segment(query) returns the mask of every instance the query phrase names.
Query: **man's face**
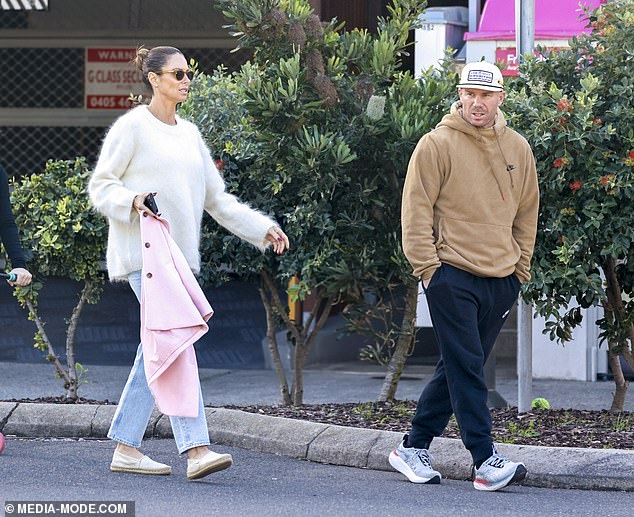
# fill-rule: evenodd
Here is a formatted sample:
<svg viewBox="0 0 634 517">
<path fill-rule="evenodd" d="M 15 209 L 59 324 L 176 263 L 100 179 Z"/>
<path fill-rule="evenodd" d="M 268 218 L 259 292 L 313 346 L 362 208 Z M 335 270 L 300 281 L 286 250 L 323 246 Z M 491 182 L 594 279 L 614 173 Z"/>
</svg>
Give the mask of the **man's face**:
<svg viewBox="0 0 634 517">
<path fill-rule="evenodd" d="M 489 128 L 494 125 L 497 109 L 502 103 L 505 93 L 503 92 L 496 92 L 473 88 L 459 88 L 458 92 L 460 100 L 462 104 L 462 115 L 464 120 L 476 127 L 483 128 Z"/>
</svg>

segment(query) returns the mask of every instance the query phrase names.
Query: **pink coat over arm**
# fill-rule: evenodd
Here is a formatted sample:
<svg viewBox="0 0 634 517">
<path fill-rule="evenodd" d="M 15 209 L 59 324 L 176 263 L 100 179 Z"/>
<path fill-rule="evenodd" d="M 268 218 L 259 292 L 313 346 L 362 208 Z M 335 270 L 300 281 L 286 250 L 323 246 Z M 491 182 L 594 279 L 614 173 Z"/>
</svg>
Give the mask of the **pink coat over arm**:
<svg viewBox="0 0 634 517">
<path fill-rule="evenodd" d="M 213 311 L 180 250 L 170 236 L 169 225 L 166 220 L 149 217 L 141 217 L 142 252 L 143 256 L 141 310 L 141 338 L 147 382 L 160 411 L 168 416 L 198 417 L 199 397 L 199 382 L 197 362 L 193 344 L 208 331 L 207 321 L 213 315 Z"/>
</svg>

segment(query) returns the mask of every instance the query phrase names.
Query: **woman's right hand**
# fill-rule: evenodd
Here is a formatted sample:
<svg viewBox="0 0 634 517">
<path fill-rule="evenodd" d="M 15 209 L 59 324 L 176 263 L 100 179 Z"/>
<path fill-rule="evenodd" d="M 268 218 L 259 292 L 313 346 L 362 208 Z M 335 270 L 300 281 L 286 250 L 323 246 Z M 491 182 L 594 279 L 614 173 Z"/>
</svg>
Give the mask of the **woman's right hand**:
<svg viewBox="0 0 634 517">
<path fill-rule="evenodd" d="M 10 271 L 10 273 L 15 275 L 16 279 L 15 281 L 9 281 L 10 286 L 14 286 L 25 287 L 31 283 L 32 277 L 31 273 L 27 270 L 23 268 L 15 268 Z"/>
<path fill-rule="evenodd" d="M 290 249 L 289 239 L 285 233 L 277 226 L 272 226 L 268 231 L 265 237 L 265 240 L 272 244 L 274 252 L 279 255 L 283 254 L 285 250 Z"/>
<path fill-rule="evenodd" d="M 148 193 L 140 194 L 134 197 L 132 205 L 139 215 L 143 216 L 144 213 L 150 216 L 158 219 L 161 214 L 154 214 L 144 203 L 145 199 L 150 195 L 150 192 L 146 192 Z M 154 191 L 153 195 L 155 196 L 158 194 Z"/>
</svg>

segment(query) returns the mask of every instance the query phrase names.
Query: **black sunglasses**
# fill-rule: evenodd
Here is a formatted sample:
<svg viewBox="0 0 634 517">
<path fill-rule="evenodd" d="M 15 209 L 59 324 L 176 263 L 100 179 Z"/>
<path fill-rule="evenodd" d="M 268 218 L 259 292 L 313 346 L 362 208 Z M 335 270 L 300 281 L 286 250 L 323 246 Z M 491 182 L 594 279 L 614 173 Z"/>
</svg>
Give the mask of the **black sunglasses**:
<svg viewBox="0 0 634 517">
<path fill-rule="evenodd" d="M 194 76 L 194 71 L 189 69 L 187 70 L 177 69 L 172 70 L 166 70 L 155 72 L 158 75 L 169 73 L 174 74 L 177 81 L 182 81 L 186 75 L 191 82 Z"/>
</svg>

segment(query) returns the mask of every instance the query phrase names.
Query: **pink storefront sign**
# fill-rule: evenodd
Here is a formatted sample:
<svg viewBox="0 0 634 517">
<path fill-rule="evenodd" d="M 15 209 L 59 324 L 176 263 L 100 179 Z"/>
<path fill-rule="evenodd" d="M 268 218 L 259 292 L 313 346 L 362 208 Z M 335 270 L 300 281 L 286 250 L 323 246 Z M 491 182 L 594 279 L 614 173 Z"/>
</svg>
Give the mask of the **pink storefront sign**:
<svg viewBox="0 0 634 517">
<path fill-rule="evenodd" d="M 567 39 L 588 31 L 586 19 L 581 7 L 592 9 L 598 8 L 605 1 L 601 0 L 535 0 L 535 40 Z M 511 0 L 486 0 L 482 13 L 480 24 L 476 32 L 467 32 L 464 37 L 465 41 L 494 40 L 499 41 L 515 39 L 515 2 Z"/>
<path fill-rule="evenodd" d="M 514 76 L 518 75 L 519 71 L 519 63 L 517 57 L 517 53 L 515 48 L 497 48 L 496 51 L 496 55 L 495 59 L 496 63 L 500 63 L 503 64 L 502 71 L 502 76 Z"/>
<path fill-rule="evenodd" d="M 517 76 L 519 73 L 519 61 L 517 57 L 517 53 L 515 47 L 510 48 L 497 48 L 496 53 L 495 62 L 501 64 L 502 76 Z M 561 47 L 546 48 L 549 51 L 561 50 Z M 542 59 L 546 58 L 535 50 L 535 55 Z"/>
</svg>

